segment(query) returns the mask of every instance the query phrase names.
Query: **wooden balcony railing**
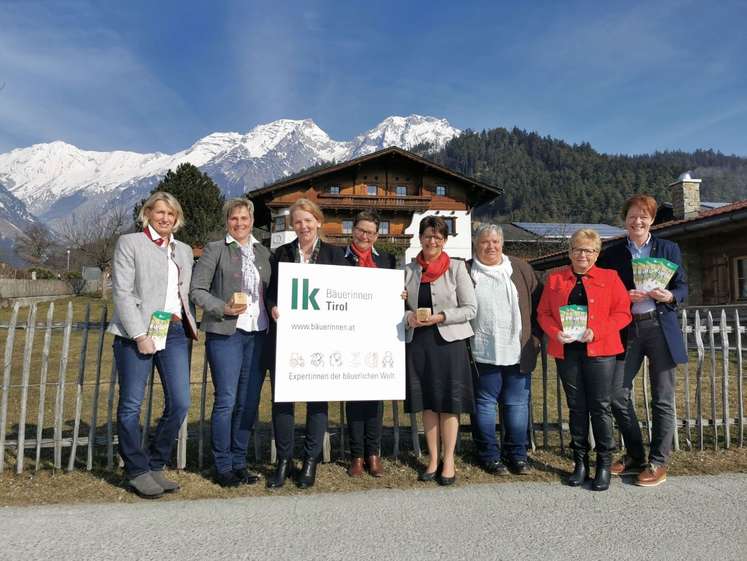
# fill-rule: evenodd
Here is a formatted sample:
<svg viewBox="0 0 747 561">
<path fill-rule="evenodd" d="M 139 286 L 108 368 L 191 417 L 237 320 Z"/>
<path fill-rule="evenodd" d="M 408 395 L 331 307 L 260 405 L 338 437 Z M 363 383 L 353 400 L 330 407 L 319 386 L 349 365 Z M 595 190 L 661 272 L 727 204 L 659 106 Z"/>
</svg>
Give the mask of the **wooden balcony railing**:
<svg viewBox="0 0 747 561">
<path fill-rule="evenodd" d="M 328 194 L 324 193 L 318 195 L 319 204 L 323 208 L 346 209 L 355 209 L 372 208 L 382 210 L 403 210 L 419 212 L 426 210 L 429 206 L 432 198 L 428 196 L 391 196 L 346 195 Z"/>
<path fill-rule="evenodd" d="M 400 235 L 380 234 L 377 239 L 377 242 L 383 242 L 405 247 L 409 247 L 412 236 L 408 234 Z M 347 245 L 351 240 L 352 234 L 334 233 L 325 233 L 324 236 L 330 243 L 337 245 Z"/>
</svg>

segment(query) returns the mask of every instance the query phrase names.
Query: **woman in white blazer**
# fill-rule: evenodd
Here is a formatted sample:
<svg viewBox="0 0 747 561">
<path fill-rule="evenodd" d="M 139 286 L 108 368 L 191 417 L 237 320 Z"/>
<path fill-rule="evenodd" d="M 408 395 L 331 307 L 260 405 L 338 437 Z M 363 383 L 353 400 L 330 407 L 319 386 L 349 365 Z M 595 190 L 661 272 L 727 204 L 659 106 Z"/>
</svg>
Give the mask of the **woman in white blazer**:
<svg viewBox="0 0 747 561">
<path fill-rule="evenodd" d="M 177 491 L 179 486 L 165 477 L 163 471 L 171 455 L 177 434 L 189 408 L 190 392 L 189 337 L 196 339 L 196 324 L 188 303 L 193 254 L 189 246 L 174 239 L 173 234 L 184 224 L 183 211 L 177 199 L 167 192 L 155 192 L 145 202 L 138 217 L 144 229 L 139 232 L 120 236 L 116 246 L 113 259 L 113 287 L 114 315 L 108 330 L 116 336 L 113 345 L 120 390 L 117 412 L 119 452 L 124 461 L 126 477 L 132 490 L 143 498 L 159 498 L 163 493 Z M 141 447 L 140 411 L 153 362 L 159 372 L 164 392 L 164 411 L 147 448 Z M 154 340 L 148 333 L 151 316 L 157 310 L 171 315 L 165 347 L 158 351 Z"/>
<path fill-rule="evenodd" d="M 422 412 L 424 429 L 429 455 L 429 465 L 418 477 L 423 481 L 435 480 L 442 485 L 452 485 L 455 481 L 454 453 L 459 424 L 459 414 L 472 412 L 474 407 L 473 386 L 466 341 L 473 333 L 470 322 L 476 315 L 476 299 L 473 285 L 463 260 L 451 260 L 443 250 L 449 233 L 446 223 L 440 216 L 427 216 L 420 223 L 419 232 L 422 249 L 415 261 L 407 265 L 405 270 L 407 343 L 406 350 L 406 412 Z M 443 457 L 439 464 L 439 441 L 441 442 Z M 428 310 L 426 319 L 423 308 Z"/>
</svg>

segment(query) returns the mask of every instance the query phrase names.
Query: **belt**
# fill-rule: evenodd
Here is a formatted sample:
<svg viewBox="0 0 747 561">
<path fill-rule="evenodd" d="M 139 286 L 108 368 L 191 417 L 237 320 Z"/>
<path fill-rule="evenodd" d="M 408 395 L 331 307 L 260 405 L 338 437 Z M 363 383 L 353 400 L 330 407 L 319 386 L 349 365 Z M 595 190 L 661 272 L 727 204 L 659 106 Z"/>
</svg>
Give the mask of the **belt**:
<svg viewBox="0 0 747 561">
<path fill-rule="evenodd" d="M 177 315 L 172 313 L 170 321 L 175 323 L 179 323 L 183 320 Z"/>
<path fill-rule="evenodd" d="M 648 320 L 657 319 L 657 314 L 655 310 L 651 310 L 651 311 L 640 314 L 633 314 L 633 317 L 634 321 L 643 321 Z"/>
</svg>

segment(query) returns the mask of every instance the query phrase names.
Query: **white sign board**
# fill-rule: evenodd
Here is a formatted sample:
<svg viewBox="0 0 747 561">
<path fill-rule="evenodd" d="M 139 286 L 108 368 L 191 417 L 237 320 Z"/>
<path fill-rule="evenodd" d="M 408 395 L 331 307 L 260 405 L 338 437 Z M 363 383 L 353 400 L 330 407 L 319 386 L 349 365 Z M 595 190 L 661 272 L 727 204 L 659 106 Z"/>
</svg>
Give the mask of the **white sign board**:
<svg viewBox="0 0 747 561">
<path fill-rule="evenodd" d="M 404 307 L 401 295 L 404 285 L 404 271 L 369 268 L 289 263 L 279 263 L 277 341 L 275 380 L 275 400 L 279 402 L 312 401 L 403 400 L 405 396 L 405 364 Z"/>
</svg>

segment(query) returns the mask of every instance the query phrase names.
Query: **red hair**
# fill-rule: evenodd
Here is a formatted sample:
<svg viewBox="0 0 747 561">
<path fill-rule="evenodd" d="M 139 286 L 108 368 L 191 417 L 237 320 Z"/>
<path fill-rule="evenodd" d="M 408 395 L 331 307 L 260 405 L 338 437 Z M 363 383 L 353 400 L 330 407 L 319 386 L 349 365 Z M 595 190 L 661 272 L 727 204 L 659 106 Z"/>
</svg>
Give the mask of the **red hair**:
<svg viewBox="0 0 747 561">
<path fill-rule="evenodd" d="M 638 207 L 648 213 L 653 220 L 656 216 L 657 208 L 657 204 L 654 198 L 645 194 L 638 194 L 631 197 L 624 203 L 622 211 L 622 217 L 625 219 L 631 207 Z"/>
</svg>

